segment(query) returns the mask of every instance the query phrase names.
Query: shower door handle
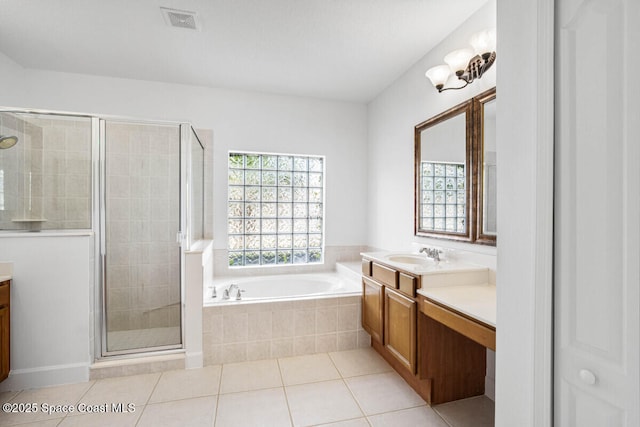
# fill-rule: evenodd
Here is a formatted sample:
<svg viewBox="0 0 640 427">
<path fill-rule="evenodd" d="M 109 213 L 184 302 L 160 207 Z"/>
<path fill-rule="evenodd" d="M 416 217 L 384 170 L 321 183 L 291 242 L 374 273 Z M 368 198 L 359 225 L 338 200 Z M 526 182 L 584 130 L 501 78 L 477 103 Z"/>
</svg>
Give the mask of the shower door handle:
<svg viewBox="0 0 640 427">
<path fill-rule="evenodd" d="M 182 231 L 178 231 L 176 237 L 176 242 L 181 246 L 183 246 L 186 236 L 185 235 Z"/>
</svg>

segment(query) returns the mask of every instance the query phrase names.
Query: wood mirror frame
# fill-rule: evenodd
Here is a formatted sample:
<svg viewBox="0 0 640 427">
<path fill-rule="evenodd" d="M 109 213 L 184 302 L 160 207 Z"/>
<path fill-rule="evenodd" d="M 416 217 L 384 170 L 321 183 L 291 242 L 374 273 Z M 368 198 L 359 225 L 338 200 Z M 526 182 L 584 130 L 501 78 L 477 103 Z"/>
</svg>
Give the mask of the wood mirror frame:
<svg viewBox="0 0 640 427">
<path fill-rule="evenodd" d="M 472 215 L 472 204 L 474 193 L 473 162 L 473 100 L 471 99 L 452 108 L 415 126 L 414 131 L 414 229 L 415 235 L 436 238 L 472 242 L 474 237 L 475 216 Z M 463 232 L 439 230 L 422 227 L 421 220 L 421 174 L 422 152 L 422 135 L 424 131 L 458 116 L 465 115 L 465 185 L 466 197 L 465 220 L 466 230 Z"/>
<path fill-rule="evenodd" d="M 497 234 L 488 234 L 483 227 L 484 215 L 483 205 L 484 201 L 483 187 L 484 173 L 483 167 L 484 157 L 484 104 L 496 99 L 496 88 L 494 87 L 458 105 L 415 126 L 414 131 L 414 234 L 418 236 L 461 241 L 496 246 Z M 422 136 L 423 131 L 446 121 L 461 114 L 465 114 L 466 147 L 465 164 L 466 215 L 465 222 L 467 226 L 465 232 L 459 232 L 443 231 L 421 227 L 421 186 Z"/>
<path fill-rule="evenodd" d="M 475 133 L 474 137 L 475 143 L 474 151 L 475 156 L 474 167 L 474 175 L 476 178 L 476 186 L 477 190 L 476 195 L 476 235 L 474 241 L 477 243 L 495 246 L 497 241 L 497 234 L 488 232 L 484 229 L 485 201 L 485 184 L 484 186 L 485 172 L 484 168 L 485 162 L 485 116 L 484 111 L 485 104 L 496 99 L 496 87 L 482 93 L 474 98 L 474 109 Z"/>
</svg>

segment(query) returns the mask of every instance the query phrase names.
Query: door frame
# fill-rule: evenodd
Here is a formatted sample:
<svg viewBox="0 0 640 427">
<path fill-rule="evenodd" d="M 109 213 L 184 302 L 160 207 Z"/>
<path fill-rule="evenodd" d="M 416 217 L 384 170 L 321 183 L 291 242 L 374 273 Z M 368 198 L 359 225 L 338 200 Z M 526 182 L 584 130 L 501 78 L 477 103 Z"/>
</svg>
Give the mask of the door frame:
<svg viewBox="0 0 640 427">
<path fill-rule="evenodd" d="M 94 195 L 94 219 L 97 211 L 97 222 L 95 222 L 95 263 L 94 267 L 96 276 L 95 291 L 95 332 L 93 360 L 137 356 L 149 354 L 183 353 L 185 348 L 185 340 L 184 285 L 185 281 L 184 236 L 187 209 L 184 205 L 184 199 L 187 186 L 184 178 L 186 174 L 186 152 L 187 140 L 183 139 L 185 126 L 191 127 L 189 123 L 135 119 L 118 116 L 92 116 L 93 121 L 93 176 L 98 178 L 93 181 Z M 106 212 L 107 206 L 106 175 L 106 126 L 107 122 L 142 125 L 175 126 L 178 130 L 179 168 L 178 172 L 179 186 L 179 215 L 178 219 L 179 229 L 176 239 L 179 244 L 180 318 L 180 343 L 135 349 L 107 351 L 106 285 Z"/>
<path fill-rule="evenodd" d="M 497 16 L 499 71 L 497 75 L 498 99 L 498 192 L 499 230 L 497 283 L 499 325 L 497 329 L 496 376 L 496 426 L 551 426 L 553 422 L 553 194 L 554 154 L 554 50 L 555 0 L 497 0 Z"/>
</svg>

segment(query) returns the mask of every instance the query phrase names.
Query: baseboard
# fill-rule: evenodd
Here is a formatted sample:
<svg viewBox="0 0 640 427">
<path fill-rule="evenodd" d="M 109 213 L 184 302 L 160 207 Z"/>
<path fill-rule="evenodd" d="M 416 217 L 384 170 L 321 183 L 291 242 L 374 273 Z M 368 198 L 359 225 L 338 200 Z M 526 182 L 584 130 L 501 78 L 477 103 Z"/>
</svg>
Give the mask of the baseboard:
<svg viewBox="0 0 640 427">
<path fill-rule="evenodd" d="M 493 401 L 495 402 L 495 378 L 492 378 L 487 376 L 486 378 L 485 376 L 485 395 Z"/>
<path fill-rule="evenodd" d="M 187 351 L 185 355 L 185 369 L 194 369 L 203 367 L 203 352 L 189 352 Z"/>
<path fill-rule="evenodd" d="M 89 381 L 89 363 L 77 363 L 79 364 L 58 365 L 26 369 L 15 369 L 11 371 L 8 378 L 0 384 L 0 392 L 9 391 L 13 391 L 51 386 L 65 384 L 86 382 Z"/>
</svg>

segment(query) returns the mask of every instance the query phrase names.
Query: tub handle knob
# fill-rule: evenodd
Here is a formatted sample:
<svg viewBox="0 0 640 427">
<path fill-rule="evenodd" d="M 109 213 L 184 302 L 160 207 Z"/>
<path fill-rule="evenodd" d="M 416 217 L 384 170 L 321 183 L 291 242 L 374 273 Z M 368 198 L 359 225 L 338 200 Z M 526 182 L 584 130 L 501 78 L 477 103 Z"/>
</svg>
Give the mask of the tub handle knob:
<svg viewBox="0 0 640 427">
<path fill-rule="evenodd" d="M 224 300 L 228 300 L 229 298 L 229 290 L 227 289 L 226 288 L 223 292 L 223 298 Z"/>
<path fill-rule="evenodd" d="M 236 296 L 236 300 L 240 300 L 242 299 L 241 296 L 241 292 L 244 292 L 244 290 L 238 289 L 237 292 Z"/>
<path fill-rule="evenodd" d="M 215 285 L 213 288 L 212 295 L 211 297 L 214 299 L 217 298 L 217 293 Z"/>
</svg>

